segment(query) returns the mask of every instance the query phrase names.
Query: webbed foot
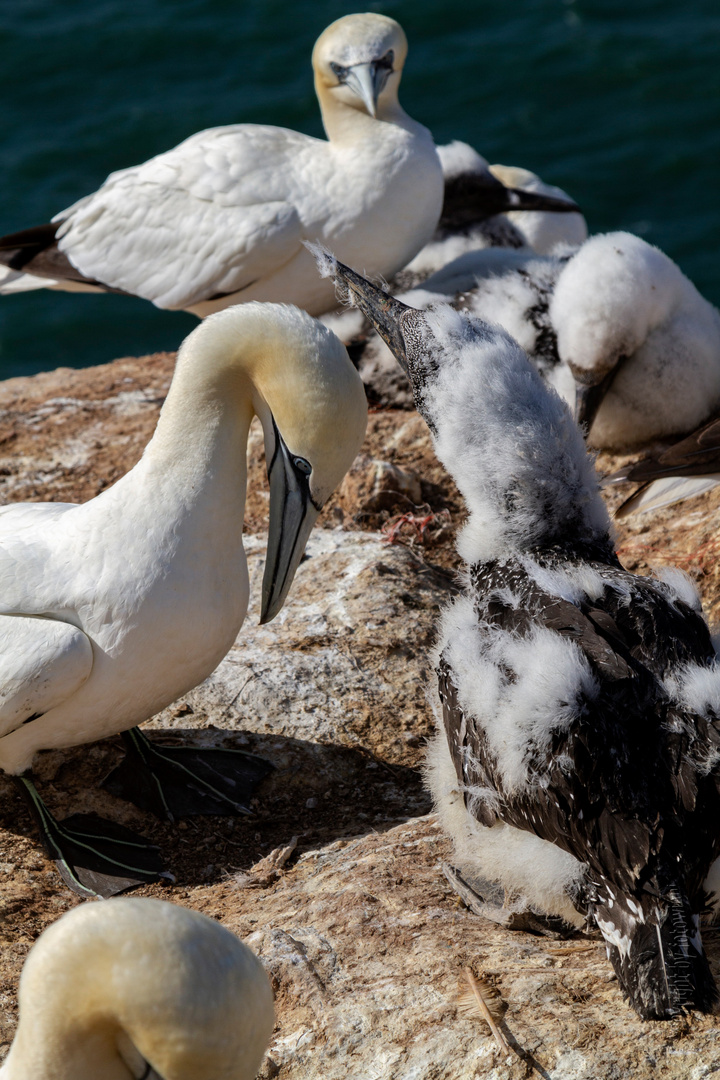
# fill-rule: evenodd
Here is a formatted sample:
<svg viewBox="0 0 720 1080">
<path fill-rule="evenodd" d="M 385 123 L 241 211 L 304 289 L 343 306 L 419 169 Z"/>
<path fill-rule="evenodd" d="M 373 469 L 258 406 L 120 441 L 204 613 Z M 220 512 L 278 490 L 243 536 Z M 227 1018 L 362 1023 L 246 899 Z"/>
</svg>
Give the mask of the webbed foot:
<svg viewBox="0 0 720 1080">
<path fill-rule="evenodd" d="M 49 857 L 54 860 L 63 879 L 74 892 L 83 897 L 107 898 L 141 884 L 174 880 L 171 874 L 163 870 L 158 848 L 139 835 L 121 825 L 105 820 L 94 814 L 77 814 L 59 821 L 51 814 L 28 775 L 13 778 L 27 802 L 39 831 L 42 845 Z"/>
<path fill-rule="evenodd" d="M 473 913 L 488 919 L 510 930 L 522 931 L 559 939 L 565 939 L 574 935 L 577 931 L 562 918 L 533 911 L 526 903 L 515 903 L 511 905 L 502 902 L 504 893 L 498 886 L 488 882 L 469 882 L 455 867 L 443 862 L 442 867 L 444 875 L 453 889 Z"/>
<path fill-rule="evenodd" d="M 148 739 L 137 727 L 122 733 L 127 753 L 120 765 L 105 779 L 102 786 L 111 793 L 170 820 L 193 815 L 236 815 L 251 814 L 248 803 L 257 785 L 274 767 L 270 762 L 240 750 L 165 745 Z"/>
</svg>

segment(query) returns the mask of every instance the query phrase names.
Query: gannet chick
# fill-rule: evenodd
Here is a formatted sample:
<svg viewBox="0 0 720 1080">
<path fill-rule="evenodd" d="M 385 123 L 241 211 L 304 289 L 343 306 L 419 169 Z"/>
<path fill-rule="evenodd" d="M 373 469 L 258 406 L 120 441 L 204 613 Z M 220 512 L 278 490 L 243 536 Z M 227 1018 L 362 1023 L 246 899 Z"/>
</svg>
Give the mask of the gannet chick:
<svg viewBox="0 0 720 1080">
<path fill-rule="evenodd" d="M 543 377 L 563 396 L 589 433 L 588 440 L 593 448 L 626 449 L 692 430 L 720 409 L 720 315 L 664 253 L 634 235 L 618 232 L 594 236 L 578 249 L 565 249 L 543 257 L 527 251 L 479 250 L 455 259 L 413 291 L 399 294 L 403 301 L 418 309 L 446 301 L 482 319 L 499 323 L 519 342 Z M 379 384 L 396 365 L 378 335 L 370 334 L 358 366 L 368 385 Z M 346 315 L 347 328 L 338 320 L 325 320 L 345 341 L 363 330 Z"/>
<path fill-rule="evenodd" d="M 618 518 L 659 509 L 710 490 L 720 482 L 720 418 L 714 417 L 710 422 L 658 455 L 648 457 L 635 464 L 624 467 L 605 479 L 605 484 L 640 483 L 640 487 L 622 503 L 614 514 Z"/>
<path fill-rule="evenodd" d="M 106 895 L 158 873 L 143 870 L 141 841 L 95 823 L 55 822 L 26 774 L 39 749 L 70 747 L 125 731 L 149 718 L 205 679 L 230 649 L 245 618 L 248 602 L 248 574 L 242 539 L 246 483 L 246 445 L 251 421 L 255 413 L 263 425 L 270 491 L 268 545 L 262 592 L 261 622 L 271 620 L 283 604 L 314 522 L 363 442 L 367 408 L 361 382 L 338 338 L 307 314 L 290 306 L 255 303 L 233 307 L 206 320 L 181 345 L 174 377 L 153 436 L 138 464 L 114 485 L 86 504 L 16 504 L 0 510 L 0 768 L 15 778 L 30 800 L 45 846 L 67 882 L 83 895 Z M 248 795 L 258 776 L 257 759 L 239 752 L 158 747 L 133 730 L 127 737 L 133 757 L 123 776 L 126 796 L 169 817 L 195 813 L 245 813 Z M 260 761 L 260 777 L 269 768 Z"/>
<path fill-rule="evenodd" d="M 398 88 L 407 52 L 406 34 L 395 20 L 373 12 L 346 16 L 329 25 L 315 44 L 312 61 L 327 142 L 278 127 L 246 124 L 207 129 L 141 165 L 112 173 L 100 189 L 55 216 L 51 224 L 0 238 L 0 260 L 7 268 L 0 293 L 44 287 L 76 291 L 118 291 L 145 298 L 161 308 L 190 311 L 201 317 L 238 302 L 257 300 L 290 302 L 316 315 L 335 304 L 331 283 L 319 280 L 303 240 L 320 240 L 367 270 L 388 277 L 407 264 L 432 235 L 440 215 L 443 193 L 442 170 L 430 132 L 405 114 L 398 101 Z"/>
<path fill-rule="evenodd" d="M 580 433 L 564 403 L 545 386 L 517 344 L 504 330 L 442 306 L 423 313 L 396 301 L 341 264 L 324 264 L 369 316 L 411 378 L 417 407 L 429 425 L 437 454 L 465 498 L 469 517 L 457 544 L 465 564 L 464 591 L 443 613 L 434 663 L 438 688 L 438 734 L 428 756 L 429 780 L 441 820 L 453 838 L 460 864 L 522 896 L 540 911 L 599 927 L 622 989 L 641 1018 L 665 1019 L 691 1008 L 711 1010 L 718 994 L 700 940 L 699 917 L 707 905 L 706 878 L 718 882 L 720 843 L 720 668 L 694 587 L 678 570 L 657 581 L 623 571 L 614 553 L 609 522 Z"/>
<path fill-rule="evenodd" d="M 262 965 L 253 952 L 216 921 L 197 912 L 155 899 L 119 898 L 103 904 L 87 903 L 66 913 L 43 933 L 30 952 L 21 975 L 19 994 L 20 1018 L 16 1035 L 0 1073 L 4 1080 L 254 1080 L 274 1025 L 273 995 Z"/>
<path fill-rule="evenodd" d="M 529 248 L 538 254 L 548 254 L 560 244 L 578 246 L 588 238 L 587 225 L 578 206 L 562 189 L 546 184 L 530 171 L 499 165 L 491 165 L 468 144 L 457 141 L 438 147 L 445 184 L 443 206 L 439 223 L 431 240 L 399 275 L 393 287 L 409 288 L 418 286 L 430 275 L 467 252 L 490 248 Z"/>
</svg>

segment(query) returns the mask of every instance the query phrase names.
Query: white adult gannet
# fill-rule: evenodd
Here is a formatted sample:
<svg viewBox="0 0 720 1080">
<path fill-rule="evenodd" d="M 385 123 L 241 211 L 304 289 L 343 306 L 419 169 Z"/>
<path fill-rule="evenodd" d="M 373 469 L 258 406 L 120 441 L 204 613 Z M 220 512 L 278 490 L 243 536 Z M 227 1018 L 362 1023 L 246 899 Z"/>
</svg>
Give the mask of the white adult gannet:
<svg viewBox="0 0 720 1080">
<path fill-rule="evenodd" d="M 417 285 L 455 259 L 468 252 L 491 248 L 529 248 L 537 254 L 550 254 L 559 244 L 578 246 L 588 238 L 587 225 L 578 205 L 560 188 L 547 184 L 529 170 L 491 164 L 467 143 L 455 141 L 437 148 L 443 169 L 444 197 L 442 212 L 434 236 L 404 269 L 398 279 L 399 285 L 404 288 Z"/>
<path fill-rule="evenodd" d="M 241 301 L 261 300 L 293 303 L 316 315 L 335 305 L 332 285 L 319 279 L 302 241 L 319 239 L 356 264 L 387 277 L 403 267 L 430 238 L 439 218 L 443 195 L 442 169 L 430 132 L 405 114 L 398 101 L 398 88 L 407 52 L 406 36 L 397 22 L 378 13 L 348 14 L 327 27 L 314 46 L 312 61 L 327 142 L 278 127 L 244 124 L 205 130 L 141 165 L 112 173 L 100 189 L 55 216 L 53 223 L 0 239 L 0 259 L 7 268 L 0 293 L 42 287 L 89 291 L 118 291 L 142 297 L 162 308 L 191 311 L 200 317 Z"/>
<path fill-rule="evenodd" d="M 710 1012 L 719 996 L 701 943 L 699 921 L 712 896 L 717 906 L 720 862 L 720 664 L 692 582 L 677 570 L 657 581 L 628 573 L 619 564 L 593 466 L 566 405 L 545 386 L 516 342 L 502 328 L 460 314 L 445 304 L 425 313 L 405 306 L 347 268 L 326 258 L 324 265 L 369 316 L 411 378 L 417 407 L 429 425 L 437 454 L 464 496 L 469 516 L 457 543 L 465 565 L 464 588 L 443 614 L 434 661 L 438 690 L 438 733 L 428 756 L 430 785 L 444 826 L 453 838 L 460 863 L 549 914 L 599 927 L 623 991 L 642 1019 L 666 1019 L 692 1008 Z"/>
<path fill-rule="evenodd" d="M 26 775 L 36 750 L 73 746 L 122 732 L 147 719 L 206 678 L 229 650 L 244 620 L 248 602 L 248 574 L 242 542 L 248 429 L 255 413 L 263 424 L 270 490 L 270 519 L 260 621 L 271 620 L 283 604 L 317 514 L 351 463 L 362 442 L 367 417 L 363 386 L 342 345 L 330 331 L 295 307 L 254 303 L 233 307 L 206 320 L 181 345 L 174 377 L 154 434 L 139 463 L 116 484 L 84 505 L 11 504 L 0 510 L 0 768 L 15 778 L 30 798 L 45 843 L 69 884 L 92 894 L 119 890 L 83 873 L 87 869 L 122 877 L 123 870 L 142 869 L 129 848 L 87 838 L 102 831 L 83 822 L 79 830 L 53 821 Z M 242 784 L 245 755 L 213 751 L 156 749 L 136 731 L 131 738 L 136 753 L 131 772 L 137 774 L 143 759 L 152 770 L 148 783 L 157 807 L 176 814 L 243 811 L 248 791 Z M 96 867 L 79 860 L 92 851 L 107 860 Z"/>
<path fill-rule="evenodd" d="M 102 904 L 87 903 L 66 913 L 43 933 L 30 952 L 21 975 L 19 993 L 20 1018 L 14 1041 L 0 1072 L 1 1080 L 233 1080 L 254 1080 L 274 1025 L 273 995 L 266 973 L 254 953 L 219 923 L 195 911 L 156 899 L 118 898 Z"/>
<path fill-rule="evenodd" d="M 667 255 L 637 236 L 623 232 L 596 235 L 579 247 L 541 256 L 526 250 L 488 249 L 469 252 L 447 264 L 415 290 L 397 294 L 406 303 L 419 309 L 447 301 L 484 320 L 499 323 L 516 339 L 545 379 L 562 395 L 588 430 L 588 443 L 595 448 L 624 449 L 693 430 L 720 409 L 720 315 Z M 380 380 L 397 365 L 376 333 L 367 333 L 359 369 L 365 381 Z M 345 341 L 358 334 L 358 313 L 350 311 L 324 320 Z"/>
</svg>

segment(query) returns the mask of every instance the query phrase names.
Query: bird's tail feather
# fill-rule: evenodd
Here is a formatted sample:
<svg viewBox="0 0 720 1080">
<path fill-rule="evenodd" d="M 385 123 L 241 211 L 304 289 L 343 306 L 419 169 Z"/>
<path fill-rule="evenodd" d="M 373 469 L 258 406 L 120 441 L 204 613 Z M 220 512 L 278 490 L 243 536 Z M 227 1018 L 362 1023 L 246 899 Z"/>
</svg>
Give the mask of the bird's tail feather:
<svg viewBox="0 0 720 1080">
<path fill-rule="evenodd" d="M 637 901 L 616 895 L 611 902 L 597 904 L 595 910 L 596 921 L 606 941 L 609 957 L 623 991 L 640 1017 L 646 1020 L 660 1020 L 683 1014 L 690 1009 L 711 1012 L 718 1001 L 718 991 L 703 950 L 699 930 L 699 916 L 693 912 L 686 900 L 669 901 L 665 899 L 645 897 Z"/>
</svg>

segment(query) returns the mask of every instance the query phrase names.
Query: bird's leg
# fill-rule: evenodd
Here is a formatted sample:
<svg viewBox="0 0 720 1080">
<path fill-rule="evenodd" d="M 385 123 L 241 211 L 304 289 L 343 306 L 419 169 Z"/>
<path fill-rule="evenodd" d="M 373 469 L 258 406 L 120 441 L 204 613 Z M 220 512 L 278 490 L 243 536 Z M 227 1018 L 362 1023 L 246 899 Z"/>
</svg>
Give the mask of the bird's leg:
<svg viewBox="0 0 720 1080">
<path fill-rule="evenodd" d="M 473 913 L 490 920 L 510 930 L 516 930 L 543 935 L 548 937 L 565 939 L 575 934 L 575 929 L 560 917 L 544 915 L 534 911 L 526 904 L 520 904 L 516 901 L 509 903 L 506 890 L 503 904 L 493 902 L 499 899 L 497 887 L 488 882 L 482 892 L 491 895 L 493 903 L 489 901 L 466 880 L 457 869 L 444 862 L 442 868 L 444 875 L 453 889 Z"/>
<path fill-rule="evenodd" d="M 106 898 L 143 883 L 174 880 L 171 874 L 163 870 L 158 848 L 124 826 L 105 820 L 93 814 L 71 816 L 61 821 L 56 820 L 41 798 L 29 774 L 12 777 L 29 807 L 40 834 L 41 842 L 48 856 L 54 860 L 61 876 L 68 886 L 80 896 Z"/>
<path fill-rule="evenodd" d="M 252 813 L 247 804 L 256 786 L 274 768 L 268 761 L 240 750 L 165 745 L 149 740 L 137 727 L 121 733 L 127 752 L 122 762 L 104 781 L 103 786 L 112 793 L 169 820 L 190 815 L 243 815 Z"/>
</svg>

